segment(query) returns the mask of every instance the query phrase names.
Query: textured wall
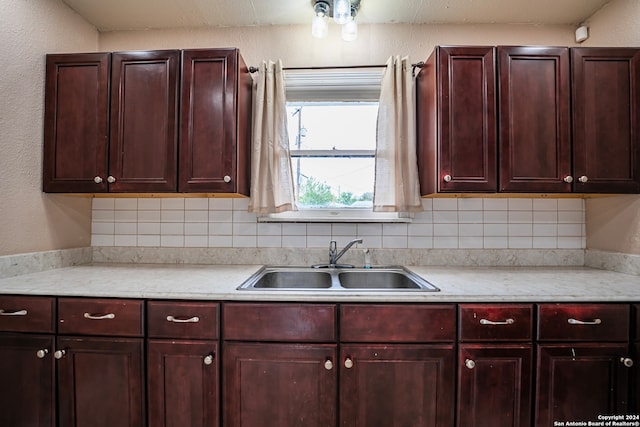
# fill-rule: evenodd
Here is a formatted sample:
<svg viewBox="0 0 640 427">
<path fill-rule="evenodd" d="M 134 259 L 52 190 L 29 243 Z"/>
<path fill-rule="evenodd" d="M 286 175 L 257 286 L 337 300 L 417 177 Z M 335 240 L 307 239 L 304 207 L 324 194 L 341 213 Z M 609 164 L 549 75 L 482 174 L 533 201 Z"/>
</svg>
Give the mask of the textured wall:
<svg viewBox="0 0 640 427">
<path fill-rule="evenodd" d="M 587 200 L 586 207 L 587 235 L 587 248 L 634 254 L 640 254 L 640 196 L 623 196 L 619 197 Z M 590 38 L 584 42 L 584 46 L 635 46 L 640 47 L 640 26 L 638 22 L 640 18 L 640 0 L 613 0 L 590 18 L 586 23 L 589 27 Z"/>
<path fill-rule="evenodd" d="M 49 195 L 42 194 L 41 187 L 45 53 L 83 51 L 96 51 L 98 44 L 98 33 L 93 27 L 57 0 L 0 0 L 0 95 L 0 200 L 0 255 L 86 246 L 90 244 L 90 226 L 91 204 L 90 199 Z"/>
</svg>

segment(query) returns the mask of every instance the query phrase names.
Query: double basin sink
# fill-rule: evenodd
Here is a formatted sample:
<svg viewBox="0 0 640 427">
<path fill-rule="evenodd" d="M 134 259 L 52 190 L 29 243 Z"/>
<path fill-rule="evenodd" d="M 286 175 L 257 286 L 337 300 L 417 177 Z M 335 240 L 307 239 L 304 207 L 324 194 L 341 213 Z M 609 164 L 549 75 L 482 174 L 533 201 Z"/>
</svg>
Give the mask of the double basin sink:
<svg viewBox="0 0 640 427">
<path fill-rule="evenodd" d="M 318 291 L 322 290 L 333 291 L 423 291 L 432 292 L 439 291 L 438 288 L 414 273 L 403 267 L 347 268 L 284 267 L 270 266 L 265 266 L 237 288 L 241 290 L 311 290 Z"/>
</svg>

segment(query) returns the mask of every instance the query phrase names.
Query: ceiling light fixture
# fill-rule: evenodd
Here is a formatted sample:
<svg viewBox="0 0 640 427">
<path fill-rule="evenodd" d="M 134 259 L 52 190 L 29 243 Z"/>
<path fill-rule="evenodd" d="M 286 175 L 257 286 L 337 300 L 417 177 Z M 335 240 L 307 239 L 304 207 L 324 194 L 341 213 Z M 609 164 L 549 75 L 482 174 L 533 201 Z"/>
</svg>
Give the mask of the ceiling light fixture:
<svg viewBox="0 0 640 427">
<path fill-rule="evenodd" d="M 325 38 L 328 33 L 328 18 L 332 16 L 334 21 L 342 26 L 342 39 L 345 41 L 352 41 L 356 39 L 358 31 L 356 17 L 360 4 L 360 0 L 314 0 L 314 14 L 312 22 L 312 35 L 317 38 Z"/>
</svg>

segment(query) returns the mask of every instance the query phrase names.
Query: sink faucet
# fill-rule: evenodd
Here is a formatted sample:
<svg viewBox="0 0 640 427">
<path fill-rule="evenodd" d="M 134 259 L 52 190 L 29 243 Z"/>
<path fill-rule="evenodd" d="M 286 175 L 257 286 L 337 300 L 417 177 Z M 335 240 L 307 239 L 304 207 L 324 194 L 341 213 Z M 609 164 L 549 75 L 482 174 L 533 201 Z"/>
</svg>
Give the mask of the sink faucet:
<svg viewBox="0 0 640 427">
<path fill-rule="evenodd" d="M 337 249 L 337 245 L 336 241 L 330 241 L 329 254 L 330 260 L 329 262 L 330 266 L 335 266 L 340 258 L 356 243 L 362 244 L 364 240 L 360 239 L 354 239 L 349 242 L 338 254 Z"/>
</svg>

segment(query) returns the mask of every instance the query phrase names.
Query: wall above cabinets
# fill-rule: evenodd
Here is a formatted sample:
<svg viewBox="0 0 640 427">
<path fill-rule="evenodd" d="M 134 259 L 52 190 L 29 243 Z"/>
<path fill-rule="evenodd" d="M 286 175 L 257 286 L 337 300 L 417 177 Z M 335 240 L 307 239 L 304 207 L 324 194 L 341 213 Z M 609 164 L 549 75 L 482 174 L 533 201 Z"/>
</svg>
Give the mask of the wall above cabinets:
<svg viewBox="0 0 640 427">
<path fill-rule="evenodd" d="M 43 188 L 44 192 L 85 193 L 159 193 L 184 192 L 249 194 L 249 157 L 252 79 L 238 49 L 202 49 L 105 53 L 48 55 L 46 77 Z"/>
<path fill-rule="evenodd" d="M 640 101 L 640 49 L 630 48 L 498 47 L 436 47 L 417 76 L 417 94 L 418 152 L 422 195 L 449 193 L 601 193 L 605 194 L 640 193 L 640 114 L 637 107 Z"/>
</svg>

